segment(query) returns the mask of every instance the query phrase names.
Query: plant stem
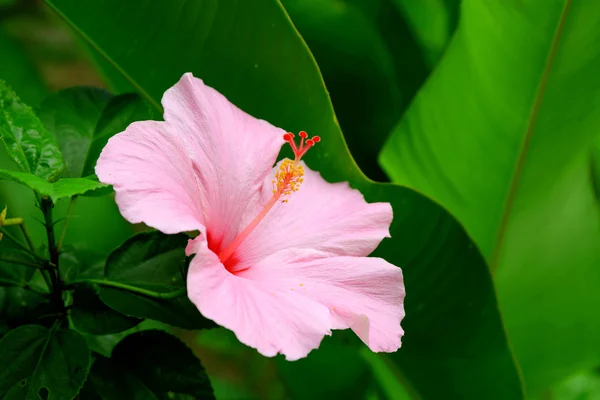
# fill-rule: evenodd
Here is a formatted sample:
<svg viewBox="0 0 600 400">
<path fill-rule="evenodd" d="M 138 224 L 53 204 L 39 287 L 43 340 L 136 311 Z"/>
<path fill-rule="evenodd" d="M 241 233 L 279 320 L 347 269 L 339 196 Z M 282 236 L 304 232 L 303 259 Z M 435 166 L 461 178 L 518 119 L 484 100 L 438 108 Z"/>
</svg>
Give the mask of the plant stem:
<svg viewBox="0 0 600 400">
<path fill-rule="evenodd" d="M 57 251 L 60 251 L 64 242 L 64 241 L 69 223 L 73 213 L 75 204 L 77 197 L 78 196 L 73 196 L 71 199 L 65 220 L 65 221 L 61 235 L 58 244 Z"/>
<path fill-rule="evenodd" d="M 41 198 L 41 209 L 43 213 L 48 241 L 48 248 L 50 256 L 50 259 L 47 265 L 51 280 L 53 300 L 60 314 L 64 311 L 64 303 L 62 295 L 63 287 L 59 272 L 59 253 L 56 245 L 53 222 L 52 219 L 52 209 L 54 206 L 51 200 L 47 198 Z"/>
<path fill-rule="evenodd" d="M 71 282 L 69 284 L 88 283 L 93 284 L 97 284 L 101 286 L 110 287 L 117 289 L 125 290 L 134 293 L 149 297 L 161 299 L 174 299 L 185 295 L 186 291 L 185 289 L 181 289 L 173 292 L 162 293 L 149 290 L 141 288 L 118 282 L 100 279 L 79 279 Z"/>
<path fill-rule="evenodd" d="M 41 208 L 44 215 L 45 225 L 48 241 L 48 246 L 50 257 L 50 261 L 53 266 L 58 266 L 58 258 L 59 254 L 56 245 L 55 237 L 52 219 L 52 211 L 53 205 L 51 200 L 43 198 L 41 201 Z"/>
</svg>

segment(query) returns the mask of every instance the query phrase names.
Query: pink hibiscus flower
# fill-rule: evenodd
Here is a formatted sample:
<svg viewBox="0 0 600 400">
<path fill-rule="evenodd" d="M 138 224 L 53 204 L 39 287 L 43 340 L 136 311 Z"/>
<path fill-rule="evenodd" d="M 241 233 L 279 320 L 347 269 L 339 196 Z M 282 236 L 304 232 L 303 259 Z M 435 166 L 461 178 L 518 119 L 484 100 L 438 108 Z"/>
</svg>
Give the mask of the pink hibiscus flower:
<svg viewBox="0 0 600 400">
<path fill-rule="evenodd" d="M 388 234 L 393 212 L 389 203 L 368 204 L 359 191 L 350 188 L 347 183 L 329 183 L 299 160 L 320 139 L 301 132 L 301 145 L 296 147 L 293 135 L 244 113 L 219 93 L 188 73 L 163 95 L 164 121 L 137 121 L 110 140 L 100 156 L 96 169 L 99 180 L 114 186 L 117 203 L 123 216 L 134 224 L 142 222 L 167 234 L 198 230 L 200 235 L 188 243 L 187 254 L 194 254 L 187 278 L 188 296 L 204 316 L 233 331 L 241 342 L 255 348 L 266 357 L 283 353 L 289 361 L 304 357 L 335 329 L 352 329 L 373 351 L 394 352 L 401 346 L 404 291 L 402 270 L 380 258 L 366 258 Z M 294 149 L 295 160 L 284 160 L 273 167 L 281 147 L 287 142 Z"/>
</svg>

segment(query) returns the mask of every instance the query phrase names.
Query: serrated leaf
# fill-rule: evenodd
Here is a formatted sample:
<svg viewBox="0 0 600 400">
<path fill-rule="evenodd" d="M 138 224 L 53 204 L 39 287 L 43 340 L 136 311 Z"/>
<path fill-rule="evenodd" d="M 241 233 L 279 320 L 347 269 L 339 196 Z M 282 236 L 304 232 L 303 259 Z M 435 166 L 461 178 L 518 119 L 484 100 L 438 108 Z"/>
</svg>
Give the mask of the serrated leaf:
<svg viewBox="0 0 600 400">
<path fill-rule="evenodd" d="M 23 103 L 14 92 L 4 81 L 0 81 L 0 138 L 6 147 L 9 154 L 22 170 L 50 182 L 56 180 L 64 168 L 64 163 L 62 155 L 53 136 L 49 133 L 29 106 Z"/>
<path fill-rule="evenodd" d="M 65 329 L 47 328 L 37 325 L 25 325 L 13 330 L 4 336 L 0 341 L 0 397 L 5 400 L 38 400 L 42 398 L 49 400 L 73 399 L 77 395 L 85 380 L 89 370 L 90 358 L 90 352 L 83 337 L 75 331 Z"/>
<path fill-rule="evenodd" d="M 27 186 L 42 196 L 47 196 L 55 203 L 60 199 L 80 195 L 84 195 L 91 191 L 108 188 L 111 186 L 86 178 L 64 178 L 52 183 L 29 173 L 3 170 L 0 170 L 0 179 L 7 179 Z"/>
</svg>

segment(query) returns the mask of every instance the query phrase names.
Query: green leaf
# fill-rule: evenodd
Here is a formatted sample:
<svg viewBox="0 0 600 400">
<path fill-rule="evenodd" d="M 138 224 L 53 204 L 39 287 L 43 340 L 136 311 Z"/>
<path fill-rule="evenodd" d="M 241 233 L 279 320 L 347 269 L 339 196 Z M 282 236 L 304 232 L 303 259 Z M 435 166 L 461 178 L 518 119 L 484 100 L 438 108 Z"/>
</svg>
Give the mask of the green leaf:
<svg viewBox="0 0 600 400">
<path fill-rule="evenodd" d="M 99 298 L 93 287 L 80 285 L 75 290 L 73 294 L 73 303 L 69 314 L 74 327 L 79 331 L 96 335 L 101 335 L 112 334 L 124 331 L 131 328 L 141 322 L 140 319 L 128 317 L 117 312 L 105 305 Z"/>
<path fill-rule="evenodd" d="M 134 317 L 154 319 L 170 325 L 186 329 L 200 329 L 214 326 L 213 323 L 203 318 L 197 309 L 186 296 L 184 279 L 186 260 L 184 249 L 189 238 L 185 235 L 165 235 L 159 232 L 139 234 L 128 240 L 111 254 L 106 263 L 104 274 L 104 284 L 100 283 L 100 297 L 104 303 L 123 314 Z M 136 289 L 150 291 L 157 294 L 170 294 L 180 292 L 177 297 L 170 299 L 163 299 L 149 296 L 135 292 Z M 112 288 L 111 286 L 121 285 L 119 289 Z"/>
<path fill-rule="evenodd" d="M 22 170 L 48 181 L 55 181 L 64 169 L 63 158 L 54 138 L 44 127 L 32 110 L 20 100 L 14 92 L 4 81 L 0 81 L 0 138 L 6 147 L 9 154 Z"/>
<path fill-rule="evenodd" d="M 47 324 L 49 327 L 53 322 L 54 310 L 46 297 L 32 291 L 17 287 L 0 287 L 0 297 L 2 301 L 0 305 L 0 337 L 9 331 L 22 325 L 31 324 Z"/>
<path fill-rule="evenodd" d="M 55 203 L 62 198 L 72 197 L 78 195 L 84 195 L 92 191 L 109 187 L 108 185 L 86 178 L 64 178 L 52 183 L 29 173 L 3 170 L 0 170 L 0 179 L 5 179 L 20 183 L 32 189 L 42 196 L 47 196 Z"/>
<path fill-rule="evenodd" d="M 128 125 L 135 121 L 144 120 L 157 120 L 161 118 L 160 113 L 145 100 L 135 93 L 130 93 L 113 97 L 108 103 L 96 125 L 93 138 L 88 150 L 82 176 L 93 175 L 95 166 L 98 158 L 102 150 L 110 138 L 117 133 L 124 131 Z"/>
<path fill-rule="evenodd" d="M 52 94 L 43 101 L 38 114 L 40 119 L 44 125 L 55 137 L 65 159 L 66 169 L 64 176 L 74 178 L 90 175 L 90 173 L 84 173 L 84 167 L 90 145 L 94 138 L 96 125 L 112 95 L 103 89 L 83 87 L 65 89 Z"/>
<path fill-rule="evenodd" d="M 73 301 L 69 313 L 70 319 L 74 328 L 81 332 L 96 335 L 107 335 L 125 331 L 139 324 L 141 320 L 123 315 L 105 305 L 100 299 L 94 286 L 83 284 L 76 287 L 73 293 Z M 101 255 L 89 250 L 77 248 L 63 248 L 59 260 L 62 280 L 67 283 L 72 281 L 86 279 L 99 279 L 103 277 L 105 260 L 103 260 Z"/>
<path fill-rule="evenodd" d="M 39 113 L 41 120 L 47 128 L 56 137 L 67 164 L 66 177 L 84 177 L 94 174 L 94 167 L 102 149 L 110 137 L 124 130 L 131 122 L 156 118 L 156 110 L 151 110 L 149 105 L 136 94 L 130 94 L 114 97 L 103 89 L 81 87 L 66 89 L 56 93 L 44 100 Z"/>
<path fill-rule="evenodd" d="M 516 355 L 522 368 L 528 391 L 535 395 L 554 381 L 582 368 L 600 363 L 600 321 L 597 317 L 600 297 L 594 295 L 600 282 L 600 209 L 594 185 L 593 152 L 600 128 L 600 74 L 600 50 L 595 44 L 600 35 L 600 16 L 590 2 L 534 0 L 526 3 L 470 0 L 463 2 L 462 22 L 444 59 L 388 142 L 381 156 L 381 163 L 394 181 L 415 188 L 441 203 L 461 221 L 482 252 L 495 275 L 500 304 Z"/>
<path fill-rule="evenodd" d="M 93 365 L 90 377 L 89 386 L 84 389 L 84 393 L 89 392 L 96 392 L 100 399 L 106 400 L 133 399 L 170 399 L 177 395 L 191 395 L 193 399 L 214 399 L 213 391 L 205 371 L 200 362 L 189 349 L 179 340 L 164 331 L 152 330 L 132 334 L 123 339 L 113 350 L 111 359 L 99 358 Z"/>
<path fill-rule="evenodd" d="M 348 181 L 363 192 L 369 201 L 390 201 L 395 215 L 391 230 L 392 240 L 385 240 L 375 254 L 403 268 L 407 290 L 404 346 L 392 358 L 416 392 L 422 399 L 522 399 L 520 380 L 504 332 L 488 270 L 483 259 L 458 223 L 443 209 L 416 192 L 396 185 L 375 183 L 367 179 L 356 166 L 348 152 L 321 77 L 314 60 L 278 2 L 269 0 L 254 2 L 179 0 L 175 1 L 157 0 L 133 4 L 116 0 L 107 0 L 92 5 L 74 0 L 52 0 L 50 4 L 121 70 L 158 109 L 163 92 L 177 81 L 184 72 L 191 71 L 224 94 L 234 103 L 251 114 L 291 131 L 306 130 L 320 135 L 324 139 L 307 158 L 308 165 L 319 170 L 329 181 Z M 436 385 L 431 384 L 431 376 L 436 376 Z M 113 29 L 106 29 L 107 20 Z M 147 10 L 142 16 L 138 9 Z M 89 19 L 90 12 L 97 18 Z"/>
<path fill-rule="evenodd" d="M 403 14 L 408 22 L 412 32 L 419 42 L 428 65 L 431 67 L 435 66 L 445 50 L 458 22 L 460 4 L 460 0 L 428 0 L 424 1 L 402 0 L 392 0 Z"/>
<path fill-rule="evenodd" d="M 0 363 L 3 367 L 0 371 L 0 396 L 6 400 L 37 400 L 41 398 L 50 400 L 67 399 L 72 399 L 76 396 L 83 384 L 89 371 L 90 353 L 82 336 L 74 331 L 66 329 L 57 329 L 57 325 L 51 329 L 36 325 L 24 325 L 10 332 L 0 340 Z"/>
<path fill-rule="evenodd" d="M 365 397 L 372 379 L 368 366 L 359 354 L 358 349 L 348 347 L 338 342 L 333 338 L 326 337 L 319 347 L 318 351 L 313 351 L 305 358 L 292 363 L 284 360 L 281 356 L 277 358 L 278 366 L 291 398 L 296 399 L 359 399 Z"/>
</svg>

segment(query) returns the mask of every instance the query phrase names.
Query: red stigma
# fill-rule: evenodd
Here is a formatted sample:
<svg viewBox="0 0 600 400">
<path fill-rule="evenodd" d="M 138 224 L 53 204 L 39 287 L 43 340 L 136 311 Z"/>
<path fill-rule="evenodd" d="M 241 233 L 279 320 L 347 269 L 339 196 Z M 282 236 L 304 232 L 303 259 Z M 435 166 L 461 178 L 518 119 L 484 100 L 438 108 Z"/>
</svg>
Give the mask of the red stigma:
<svg viewBox="0 0 600 400">
<path fill-rule="evenodd" d="M 297 161 L 299 161 L 303 155 L 307 152 L 309 148 L 313 146 L 317 143 L 321 141 L 321 139 L 319 136 L 315 136 L 312 138 L 305 141 L 308 137 L 308 134 L 304 131 L 300 131 L 298 135 L 302 138 L 298 147 L 294 140 L 294 135 L 290 132 L 283 135 L 283 139 L 290 144 L 294 153 L 295 159 Z"/>
</svg>

